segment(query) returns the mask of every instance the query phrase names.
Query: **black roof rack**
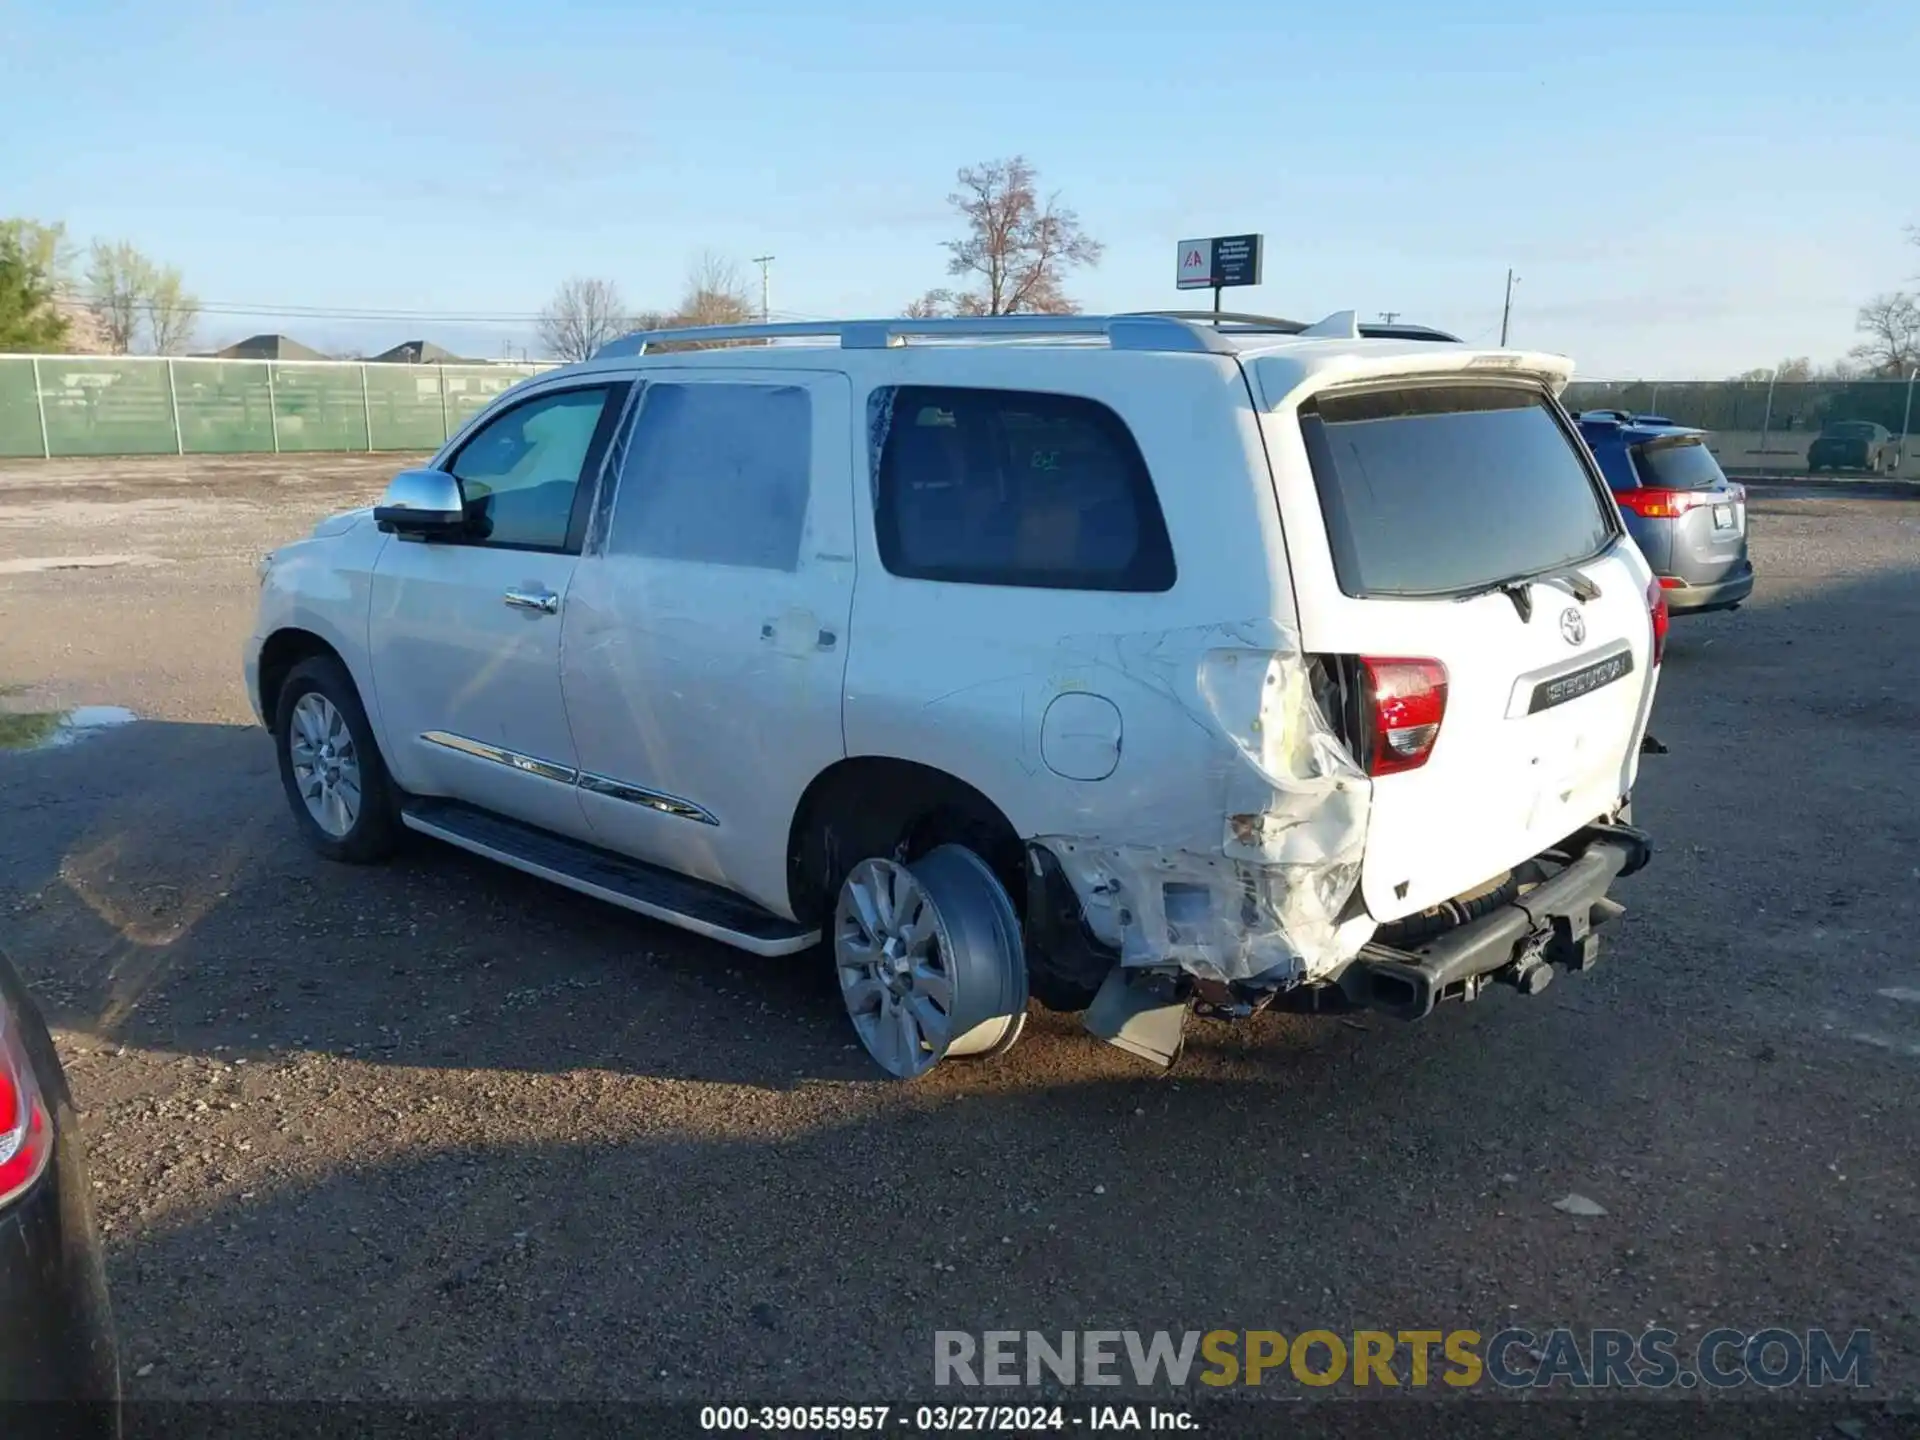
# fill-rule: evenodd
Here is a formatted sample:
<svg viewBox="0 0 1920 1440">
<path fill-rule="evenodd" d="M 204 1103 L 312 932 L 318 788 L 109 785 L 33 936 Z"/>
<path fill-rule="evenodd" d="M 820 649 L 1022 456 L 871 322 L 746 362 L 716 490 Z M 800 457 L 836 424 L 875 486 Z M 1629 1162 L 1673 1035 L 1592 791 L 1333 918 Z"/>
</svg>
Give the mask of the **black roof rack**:
<svg viewBox="0 0 1920 1440">
<path fill-rule="evenodd" d="M 1461 343 L 1459 337 L 1432 327 L 1422 325 L 1393 323 L 1362 323 L 1358 327 L 1362 336 L 1369 338 L 1390 338 L 1431 341 L 1443 343 Z"/>
<path fill-rule="evenodd" d="M 1153 311 L 1140 313 L 1198 324 L 1209 324 L 1224 332 L 1251 333 L 1298 334 L 1309 328 L 1305 323 L 1287 318 L 1240 312 L 1184 311 Z M 1360 322 L 1356 327 L 1362 338 L 1398 339 L 1460 344 L 1459 337 L 1432 327 L 1414 324 Z"/>
</svg>

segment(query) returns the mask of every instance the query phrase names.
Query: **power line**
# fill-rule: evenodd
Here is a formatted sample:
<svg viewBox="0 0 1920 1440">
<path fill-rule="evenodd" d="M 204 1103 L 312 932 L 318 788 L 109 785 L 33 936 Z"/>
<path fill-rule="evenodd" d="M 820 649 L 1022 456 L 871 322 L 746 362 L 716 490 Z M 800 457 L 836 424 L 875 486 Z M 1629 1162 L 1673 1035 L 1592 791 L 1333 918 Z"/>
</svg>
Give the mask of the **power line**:
<svg viewBox="0 0 1920 1440">
<path fill-rule="evenodd" d="M 521 312 L 478 310 L 436 310 L 430 309 L 255 303 L 211 300 L 197 302 L 195 309 L 202 314 L 294 319 L 361 321 L 410 321 L 452 323 L 534 324 L 542 318 L 542 312 Z M 810 313 L 771 309 L 764 311 L 770 319 L 807 321 L 830 318 Z M 60 300 L 87 306 L 90 299 L 82 292 L 64 290 L 56 293 Z M 136 301 L 132 307 L 146 313 L 154 308 L 150 302 Z"/>
</svg>

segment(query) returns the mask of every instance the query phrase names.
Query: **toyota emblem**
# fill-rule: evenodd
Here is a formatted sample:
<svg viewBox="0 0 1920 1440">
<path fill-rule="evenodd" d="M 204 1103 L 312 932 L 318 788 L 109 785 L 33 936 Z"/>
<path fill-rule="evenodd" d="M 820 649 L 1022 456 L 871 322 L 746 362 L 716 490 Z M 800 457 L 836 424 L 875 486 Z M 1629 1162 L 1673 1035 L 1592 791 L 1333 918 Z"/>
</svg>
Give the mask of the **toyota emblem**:
<svg viewBox="0 0 1920 1440">
<path fill-rule="evenodd" d="M 1577 646 L 1584 642 L 1586 635 L 1586 626 L 1582 613 L 1577 608 L 1569 607 L 1564 609 L 1560 617 L 1559 626 L 1562 635 L 1568 644 Z"/>
</svg>

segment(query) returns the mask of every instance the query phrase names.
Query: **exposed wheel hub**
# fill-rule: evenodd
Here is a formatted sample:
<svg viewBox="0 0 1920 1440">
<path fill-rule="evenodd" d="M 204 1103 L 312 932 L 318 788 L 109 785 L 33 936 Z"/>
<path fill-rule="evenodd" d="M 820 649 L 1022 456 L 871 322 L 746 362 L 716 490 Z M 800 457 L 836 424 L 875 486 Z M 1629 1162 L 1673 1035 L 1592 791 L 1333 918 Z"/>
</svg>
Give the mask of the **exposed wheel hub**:
<svg viewBox="0 0 1920 1440">
<path fill-rule="evenodd" d="M 865 860 L 846 877 L 836 906 L 833 939 L 838 979 L 857 1033 L 876 1062 L 897 1078 L 916 1078 L 947 1057 L 991 1053 L 1012 1043 L 1024 1022 L 1026 983 L 1018 924 L 1003 888 L 977 856 L 959 846 L 944 846 L 911 866 L 881 858 Z"/>
</svg>

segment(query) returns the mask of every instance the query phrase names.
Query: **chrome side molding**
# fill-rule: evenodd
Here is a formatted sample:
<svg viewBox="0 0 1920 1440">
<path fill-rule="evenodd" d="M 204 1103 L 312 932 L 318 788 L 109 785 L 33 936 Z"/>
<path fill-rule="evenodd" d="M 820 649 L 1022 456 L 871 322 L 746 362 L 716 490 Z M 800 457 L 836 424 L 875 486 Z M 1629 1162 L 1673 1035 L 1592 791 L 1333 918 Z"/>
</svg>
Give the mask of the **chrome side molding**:
<svg viewBox="0 0 1920 1440">
<path fill-rule="evenodd" d="M 448 732 L 436 731 L 423 732 L 420 738 L 427 742 L 561 784 L 574 784 L 579 773 L 572 768 Z"/>
<path fill-rule="evenodd" d="M 713 826 L 719 825 L 717 818 L 703 808 L 682 798 L 627 783 L 613 778 L 581 771 L 577 783 L 581 789 L 609 798 L 650 808 L 675 817 Z"/>
<path fill-rule="evenodd" d="M 426 742 L 560 784 L 574 785 L 597 795 L 650 808 L 669 816 L 716 827 L 720 821 L 710 812 L 686 799 L 598 774 L 587 772 L 449 732 L 435 730 L 422 733 L 420 738 Z"/>
</svg>

